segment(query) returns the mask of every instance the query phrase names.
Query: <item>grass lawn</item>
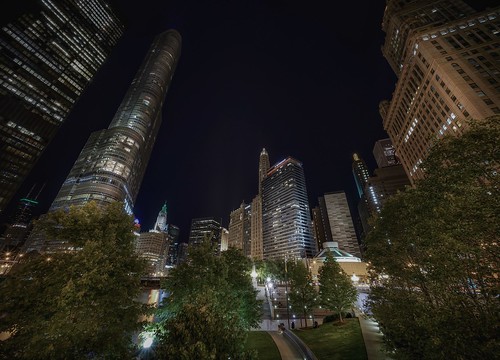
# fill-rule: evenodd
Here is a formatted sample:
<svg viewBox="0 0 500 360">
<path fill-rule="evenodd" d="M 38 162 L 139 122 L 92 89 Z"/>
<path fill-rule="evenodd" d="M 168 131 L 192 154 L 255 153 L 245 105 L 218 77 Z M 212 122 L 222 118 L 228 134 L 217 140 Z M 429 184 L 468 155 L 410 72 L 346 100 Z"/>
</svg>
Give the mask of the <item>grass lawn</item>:
<svg viewBox="0 0 500 360">
<path fill-rule="evenodd" d="M 367 356 L 361 329 L 357 318 L 347 318 L 342 326 L 336 322 L 323 324 L 319 327 L 315 329 L 294 330 L 294 333 L 302 339 L 310 348 L 319 360 L 333 360 L 337 359 L 366 360 Z"/>
<path fill-rule="evenodd" d="M 277 347 L 274 342 L 270 335 L 264 331 L 249 331 L 246 346 L 247 349 L 252 349 L 257 350 L 259 354 L 258 357 L 259 360 L 280 360 L 281 358 L 280 354 Z"/>
</svg>

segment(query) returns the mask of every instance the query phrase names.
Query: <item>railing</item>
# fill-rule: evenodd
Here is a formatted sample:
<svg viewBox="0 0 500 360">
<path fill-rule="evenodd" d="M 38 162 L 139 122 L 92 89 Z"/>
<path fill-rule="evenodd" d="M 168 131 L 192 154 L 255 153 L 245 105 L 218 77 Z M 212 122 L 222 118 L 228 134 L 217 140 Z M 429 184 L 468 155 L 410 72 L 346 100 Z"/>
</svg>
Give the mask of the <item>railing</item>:
<svg viewBox="0 0 500 360">
<path fill-rule="evenodd" d="M 304 360 L 318 360 L 317 358 L 307 345 L 296 335 L 291 331 L 287 330 L 283 332 L 283 335 L 287 337 L 291 342 L 295 344 L 298 349 L 302 352 L 302 356 L 304 356 Z"/>
</svg>

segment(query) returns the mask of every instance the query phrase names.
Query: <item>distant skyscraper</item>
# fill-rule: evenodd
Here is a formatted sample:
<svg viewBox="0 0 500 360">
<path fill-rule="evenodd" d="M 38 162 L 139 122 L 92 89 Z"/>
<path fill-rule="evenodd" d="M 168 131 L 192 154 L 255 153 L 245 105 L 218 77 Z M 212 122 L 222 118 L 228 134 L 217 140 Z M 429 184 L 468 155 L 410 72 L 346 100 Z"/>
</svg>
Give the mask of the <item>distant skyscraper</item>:
<svg viewBox="0 0 500 360">
<path fill-rule="evenodd" d="M 392 166 L 400 163 L 395 153 L 395 149 L 393 145 L 391 140 L 389 138 L 376 141 L 374 146 L 373 153 L 375 159 L 379 168 L 387 167 L 388 166 Z"/>
<path fill-rule="evenodd" d="M 231 212 L 230 217 L 229 229 L 228 242 L 228 247 L 233 247 L 241 250 L 245 256 L 251 256 L 251 205 L 246 204 L 243 202 L 238 209 Z"/>
<path fill-rule="evenodd" d="M 265 148 L 263 148 L 260 154 L 259 165 L 259 195 L 263 194 L 262 193 L 262 182 L 267 175 L 268 169 L 269 171 L 270 165 L 269 156 Z"/>
<path fill-rule="evenodd" d="M 168 257 L 170 241 L 168 230 L 167 219 L 167 213 L 166 204 L 164 204 L 158 215 L 154 228 L 148 232 L 140 233 L 136 241 L 136 252 L 143 258 L 147 260 L 147 270 L 149 275 L 154 276 L 164 276 Z"/>
<path fill-rule="evenodd" d="M 325 202 L 320 201 L 321 212 L 326 215 L 330 229 L 325 229 L 331 233 L 326 237 L 328 240 L 330 235 L 333 242 L 337 242 L 340 249 L 358 257 L 361 257 L 360 249 L 355 231 L 354 226 L 346 196 L 346 195 L 343 191 L 325 193 L 323 197 Z"/>
<path fill-rule="evenodd" d="M 166 268 L 170 268 L 178 265 L 179 251 L 179 241 L 180 229 L 176 225 L 168 224 L 167 232 L 168 240 L 168 250 L 166 264 Z"/>
<path fill-rule="evenodd" d="M 467 121 L 482 119 L 500 113 L 500 64 L 499 60 L 500 36 L 500 6 L 481 12 L 477 12 L 460 0 L 409 1 L 389 0 L 385 10 L 382 27 L 386 35 L 383 54 L 399 78 L 391 102 L 384 101 L 379 106 L 384 128 L 393 142 L 396 152 L 411 182 L 424 176 L 420 165 L 427 155 L 432 144 L 447 134 L 462 134 L 467 128 Z"/>
<path fill-rule="evenodd" d="M 176 30 L 169 30 L 156 37 L 141 66 L 132 82 L 108 129 L 102 130 L 92 133 L 59 192 L 50 209 L 51 211 L 73 205 L 80 205 L 93 200 L 104 205 L 116 201 L 124 201 L 126 210 L 131 212 L 141 184 L 162 119 L 161 109 L 180 54 L 181 38 Z"/>
<path fill-rule="evenodd" d="M 301 163 L 295 159 L 289 157 L 270 168 L 262 183 L 263 245 L 263 253 L 264 259 L 291 258 L 311 257 L 316 254 L 317 248 L 312 233 L 310 212 L 303 168 Z"/>
<path fill-rule="evenodd" d="M 388 198 L 400 191 L 404 191 L 405 187 L 411 184 L 401 164 L 393 166 L 378 168 L 374 171 L 374 176 L 369 178 L 366 186 L 368 202 L 371 212 L 379 212 Z"/>
<path fill-rule="evenodd" d="M 223 227 L 222 226 L 221 233 L 221 243 L 220 250 L 223 251 L 227 251 L 229 247 L 229 230 Z"/>
<path fill-rule="evenodd" d="M 355 153 L 353 156 L 352 171 L 360 199 L 364 194 L 364 188 L 369 177 L 369 171 L 363 159 L 362 159 Z"/>
<path fill-rule="evenodd" d="M 74 0 L 40 0 L 37 9 L 2 27 L 0 31 L 0 202 L 0 213 L 4 210 L 64 121 L 80 96 L 107 58 L 121 36 L 123 31 L 123 26 L 105 0 L 80 1 Z"/>
<path fill-rule="evenodd" d="M 206 217 L 204 218 L 197 218 L 192 220 L 189 238 L 189 247 L 195 246 L 207 240 L 218 247 L 218 251 L 220 249 L 221 235 L 221 222 L 212 217 Z"/>
</svg>

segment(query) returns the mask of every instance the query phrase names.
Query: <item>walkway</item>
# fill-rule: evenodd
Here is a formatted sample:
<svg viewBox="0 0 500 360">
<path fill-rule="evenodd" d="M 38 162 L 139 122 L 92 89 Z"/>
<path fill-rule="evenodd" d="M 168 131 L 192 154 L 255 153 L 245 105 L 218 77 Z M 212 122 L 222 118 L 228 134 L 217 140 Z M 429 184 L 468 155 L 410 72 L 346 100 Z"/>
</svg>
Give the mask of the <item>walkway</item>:
<svg viewBox="0 0 500 360">
<path fill-rule="evenodd" d="M 272 338 L 276 344 L 280 353 L 282 360 L 303 360 L 304 358 L 301 351 L 287 338 L 281 334 L 277 331 L 268 331 Z"/>
<path fill-rule="evenodd" d="M 379 329 L 378 323 L 370 318 L 364 314 L 360 314 L 359 311 L 356 311 L 356 316 L 358 317 L 364 341 L 366 349 L 368 360 L 387 360 L 391 359 L 382 351 L 383 343 L 383 336 Z"/>
</svg>

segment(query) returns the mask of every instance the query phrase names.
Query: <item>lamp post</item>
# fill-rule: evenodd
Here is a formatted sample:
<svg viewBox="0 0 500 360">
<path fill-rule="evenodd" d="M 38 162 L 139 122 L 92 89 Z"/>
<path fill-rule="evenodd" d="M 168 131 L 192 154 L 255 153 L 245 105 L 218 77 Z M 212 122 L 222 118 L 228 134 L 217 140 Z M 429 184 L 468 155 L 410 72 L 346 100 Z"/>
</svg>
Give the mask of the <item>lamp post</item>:
<svg viewBox="0 0 500 360">
<path fill-rule="evenodd" d="M 290 329 L 289 309 L 288 298 L 288 288 L 287 269 L 287 258 L 285 254 L 285 297 L 286 303 L 287 317 L 288 329 Z"/>
</svg>

